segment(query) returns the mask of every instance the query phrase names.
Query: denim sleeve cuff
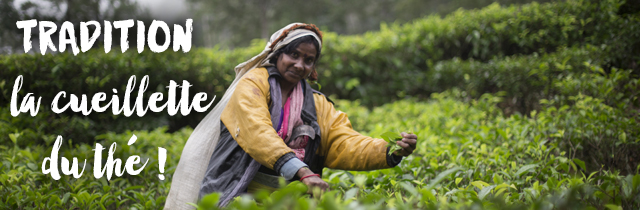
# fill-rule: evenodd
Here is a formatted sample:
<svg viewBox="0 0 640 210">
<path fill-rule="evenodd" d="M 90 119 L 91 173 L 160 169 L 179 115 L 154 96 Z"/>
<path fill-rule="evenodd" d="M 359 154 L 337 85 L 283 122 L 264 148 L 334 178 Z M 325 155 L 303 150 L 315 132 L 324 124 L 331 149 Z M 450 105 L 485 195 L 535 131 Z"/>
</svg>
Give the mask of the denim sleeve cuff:
<svg viewBox="0 0 640 210">
<path fill-rule="evenodd" d="M 291 159 L 294 158 L 296 158 L 295 154 L 293 152 L 289 152 L 280 157 L 275 163 L 273 167 L 273 170 L 277 173 L 275 174 L 279 174 L 281 173 L 280 171 L 283 165 Z"/>
<path fill-rule="evenodd" d="M 294 178 L 299 169 L 304 167 L 308 167 L 307 164 L 306 164 L 299 159 L 297 158 L 292 158 L 284 164 L 280 170 L 280 175 L 284 177 L 286 180 L 290 180 Z"/>
<path fill-rule="evenodd" d="M 394 154 L 390 155 L 389 154 L 390 147 L 387 147 L 386 158 L 387 163 L 390 167 L 394 167 L 398 165 L 401 161 L 403 158 L 403 156 L 398 156 Z"/>
</svg>

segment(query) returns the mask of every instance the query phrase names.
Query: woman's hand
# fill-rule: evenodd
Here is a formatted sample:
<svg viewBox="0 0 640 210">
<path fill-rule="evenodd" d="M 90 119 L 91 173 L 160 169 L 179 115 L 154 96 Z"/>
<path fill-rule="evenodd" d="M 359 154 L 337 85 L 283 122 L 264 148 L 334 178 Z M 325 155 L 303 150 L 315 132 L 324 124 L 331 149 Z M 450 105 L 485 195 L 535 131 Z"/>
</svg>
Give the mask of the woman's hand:
<svg viewBox="0 0 640 210">
<path fill-rule="evenodd" d="M 301 181 L 306 185 L 307 185 L 308 189 L 307 193 L 311 194 L 314 193 L 314 189 L 320 189 L 320 192 L 324 192 L 324 191 L 328 190 L 329 186 L 326 182 L 319 177 L 315 176 L 311 176 L 304 179 Z M 309 175 L 314 174 L 311 170 L 305 167 L 302 168 L 297 171 L 297 177 L 303 177 Z"/>
<path fill-rule="evenodd" d="M 395 151 L 394 154 L 400 156 L 407 156 L 413 153 L 413 152 L 416 148 L 417 139 L 417 135 L 413 134 L 408 134 L 402 131 L 401 136 L 404 138 L 400 141 L 395 142 L 403 149 Z"/>
</svg>

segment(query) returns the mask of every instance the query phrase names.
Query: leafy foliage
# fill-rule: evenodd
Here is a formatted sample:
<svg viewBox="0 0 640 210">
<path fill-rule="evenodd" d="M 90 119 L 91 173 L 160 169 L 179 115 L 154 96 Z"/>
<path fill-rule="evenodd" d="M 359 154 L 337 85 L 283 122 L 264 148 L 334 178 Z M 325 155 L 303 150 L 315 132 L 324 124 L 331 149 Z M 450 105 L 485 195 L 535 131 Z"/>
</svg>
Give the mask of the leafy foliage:
<svg viewBox="0 0 640 210">
<path fill-rule="evenodd" d="M 177 164 L 179 155 L 185 142 L 192 130 L 186 129 L 170 134 L 166 134 L 166 128 L 159 128 L 152 131 L 133 131 L 120 134 L 108 133 L 98 136 L 99 143 L 107 147 L 113 143 L 117 143 L 117 148 L 113 154 L 114 158 L 121 158 L 124 162 L 130 155 L 140 155 L 143 162 L 149 157 L 149 162 L 140 175 L 133 176 L 126 174 L 120 177 L 114 176 L 109 180 L 104 177 L 97 179 L 93 177 L 93 158 L 95 145 L 85 144 L 78 144 L 65 140 L 58 155 L 69 158 L 78 157 L 81 169 L 83 160 L 88 160 L 81 178 L 76 179 L 71 176 L 64 176 L 59 180 L 53 180 L 50 175 L 43 175 L 41 167 L 44 158 L 51 154 L 51 148 L 43 145 L 31 145 L 27 147 L 18 146 L 23 139 L 17 136 L 17 144 L 10 146 L 0 145 L 2 162 L 0 164 L 0 194 L 4 195 L 0 201 L 0 208 L 7 209 L 113 209 L 131 208 L 144 209 L 157 209 L 162 208 L 170 185 L 169 181 L 162 181 L 158 179 L 158 165 L 157 156 L 158 146 L 166 148 L 168 153 L 165 172 L 166 180 L 170 180 Z M 132 134 L 138 135 L 139 140 L 130 147 L 127 143 Z M 107 158 L 107 152 L 103 152 L 102 161 Z"/>
<path fill-rule="evenodd" d="M 502 98 L 486 94 L 481 99 L 465 102 L 460 100 L 462 91 L 451 90 L 441 94 L 434 94 L 429 102 L 402 100 L 369 110 L 354 102 L 338 101 L 338 109 L 350 114 L 355 126 L 365 134 L 373 136 L 382 135 L 388 130 L 416 130 L 420 140 L 415 154 L 408 157 L 396 168 L 365 172 L 326 170 L 324 178 L 331 186 L 332 191 L 318 198 L 311 198 L 304 194 L 306 187 L 298 182 L 272 194 L 264 192 L 238 198 L 227 207 L 232 209 L 281 208 L 309 209 L 324 208 L 338 209 L 355 208 L 437 209 L 462 208 L 515 209 L 527 206 L 531 209 L 548 209 L 622 207 L 626 209 L 640 207 L 640 176 L 636 167 L 633 174 L 625 175 L 607 170 L 596 170 L 589 173 L 591 165 L 578 158 L 573 158 L 559 146 L 566 139 L 556 127 L 556 119 L 571 116 L 584 109 L 579 106 L 558 109 L 548 105 L 542 112 L 532 113 L 533 119 L 516 114 L 504 117 L 497 105 Z M 8 196 L 0 201 L 1 206 L 12 209 L 49 208 L 99 208 L 103 206 L 108 209 L 128 207 L 160 209 L 168 191 L 169 182 L 157 180 L 157 147 L 168 148 L 167 173 L 170 180 L 183 144 L 192 130 L 185 129 L 173 134 L 167 134 L 165 129 L 157 129 L 151 132 L 136 131 L 119 134 L 113 133 L 97 136 L 103 146 L 115 141 L 119 146 L 114 155 L 123 158 L 135 154 L 152 160 L 139 176 L 114 177 L 109 181 L 103 178 L 97 180 L 90 175 L 92 168 L 87 168 L 84 176 L 78 179 L 64 177 L 58 182 L 40 172 L 40 161 L 50 153 L 42 146 L 19 147 L 1 146 L 3 151 L 0 180 L 0 192 Z M 87 144 L 66 143 L 61 150 L 64 157 L 74 156 L 91 161 L 92 147 Z M 637 139 L 638 122 L 620 130 L 631 139 Z M 205 197 L 200 206 L 215 209 L 216 196 Z M 574 99 L 577 103 L 597 103 L 586 96 L 579 96 Z M 140 139 L 131 146 L 125 145 L 132 133 Z M 598 109 L 592 109 L 586 115 L 598 115 Z M 605 123 L 609 119 L 599 119 Z"/>
<path fill-rule="evenodd" d="M 385 26 L 379 31 L 357 36 L 339 36 L 327 32 L 320 82 L 324 92 L 338 96 L 337 108 L 348 114 L 355 129 L 367 135 L 394 138 L 388 131 L 413 131 L 419 138 L 417 150 L 396 168 L 365 172 L 326 170 L 323 177 L 333 189 L 321 196 L 309 197 L 303 184 L 295 182 L 274 193 L 261 192 L 236 198 L 227 208 L 236 209 L 524 209 L 639 209 L 640 204 L 640 110 L 637 53 L 638 17 L 631 14 L 617 16 L 621 1 L 573 1 L 506 7 L 493 5 L 482 10 L 460 11 L 444 18 L 432 16 L 404 25 Z M 73 57 L 68 54 L 0 56 L 0 173 L 0 209 L 52 209 L 69 208 L 92 209 L 162 209 L 181 150 L 192 129 L 182 127 L 198 120 L 204 115 L 170 116 L 160 113 L 141 118 L 127 118 L 106 113 L 85 116 L 69 113 L 53 116 L 44 105 L 37 117 L 10 117 L 8 107 L 12 80 L 18 75 L 25 75 L 24 92 L 35 92 L 47 102 L 60 90 L 76 94 L 90 94 L 111 89 L 123 90 L 129 75 L 152 75 L 150 89 L 162 92 L 168 80 L 187 80 L 194 85 L 191 93 L 203 91 L 220 95 L 233 76 L 229 70 L 236 64 L 260 51 L 263 42 L 256 41 L 252 46 L 231 51 L 196 49 L 187 57 L 169 53 L 105 53 L 94 51 Z M 124 158 L 137 154 L 150 161 L 141 175 L 94 179 L 90 163 L 80 179 L 65 177 L 57 181 L 41 173 L 42 160 L 51 153 L 50 145 L 59 133 L 65 137 L 60 155 L 91 161 L 95 142 L 105 145 L 118 142 L 114 157 Z M 166 180 L 160 182 L 156 150 L 159 146 L 167 149 Z M 196 205 L 203 209 L 216 209 L 218 194 L 211 194 Z M 133 133 L 140 139 L 130 147 L 126 143 Z"/>
<path fill-rule="evenodd" d="M 391 155 L 394 152 L 398 150 L 403 149 L 395 142 L 401 140 L 402 138 L 399 134 L 392 132 L 386 132 L 382 134 L 381 133 L 381 138 L 388 142 L 387 148 L 388 147 L 390 147 L 389 153 L 387 154 Z"/>
</svg>

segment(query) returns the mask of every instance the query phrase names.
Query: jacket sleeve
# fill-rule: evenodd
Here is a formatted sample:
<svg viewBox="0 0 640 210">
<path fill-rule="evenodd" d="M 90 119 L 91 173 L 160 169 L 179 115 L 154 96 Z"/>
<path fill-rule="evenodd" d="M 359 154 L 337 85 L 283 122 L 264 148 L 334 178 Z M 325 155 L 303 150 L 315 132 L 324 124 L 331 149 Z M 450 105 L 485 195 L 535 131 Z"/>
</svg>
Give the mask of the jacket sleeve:
<svg viewBox="0 0 640 210">
<path fill-rule="evenodd" d="M 221 116 L 221 120 L 228 129 L 231 135 L 242 149 L 254 159 L 263 165 L 275 170 L 274 166 L 280 158 L 280 165 L 295 156 L 292 151 L 277 134 L 271 122 L 268 104 L 270 96 L 268 78 L 268 72 L 262 68 L 251 70 L 240 80 Z"/>
<path fill-rule="evenodd" d="M 381 139 L 377 139 L 362 135 L 354 130 L 346 114 L 335 109 L 332 103 L 328 102 L 324 96 L 318 94 L 314 94 L 314 98 L 316 102 L 316 109 L 318 117 L 318 122 L 321 128 L 321 135 L 322 139 L 320 153 L 326 157 L 325 162 L 325 167 L 346 170 L 370 170 L 394 167 L 397 163 L 393 162 L 389 162 L 387 154 L 388 148 L 386 147 L 387 142 Z"/>
</svg>

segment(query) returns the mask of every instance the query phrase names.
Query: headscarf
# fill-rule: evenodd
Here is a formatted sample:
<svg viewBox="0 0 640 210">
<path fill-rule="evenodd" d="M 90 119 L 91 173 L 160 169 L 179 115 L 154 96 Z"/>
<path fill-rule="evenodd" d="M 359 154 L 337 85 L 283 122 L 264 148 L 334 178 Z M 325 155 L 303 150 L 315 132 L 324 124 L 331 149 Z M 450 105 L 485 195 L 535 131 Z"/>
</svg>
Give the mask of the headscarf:
<svg viewBox="0 0 640 210">
<path fill-rule="evenodd" d="M 255 68 L 267 66 L 274 66 L 269 61 L 274 55 L 276 51 L 284 47 L 292 41 L 304 36 L 312 36 L 319 42 L 319 49 L 322 45 L 322 33 L 314 24 L 292 23 L 277 31 L 271 36 L 263 51 L 257 55 L 235 67 L 236 77 L 218 103 L 196 127 L 185 144 L 177 167 L 173 175 L 171 187 L 165 203 L 165 209 L 193 209 L 194 207 L 186 203 L 197 203 L 200 187 L 206 171 L 209 160 L 218 142 L 220 134 L 220 117 L 224 109 L 228 103 L 240 79 L 249 71 Z M 314 69 L 309 78 L 311 80 L 317 80 L 317 74 Z"/>
</svg>

